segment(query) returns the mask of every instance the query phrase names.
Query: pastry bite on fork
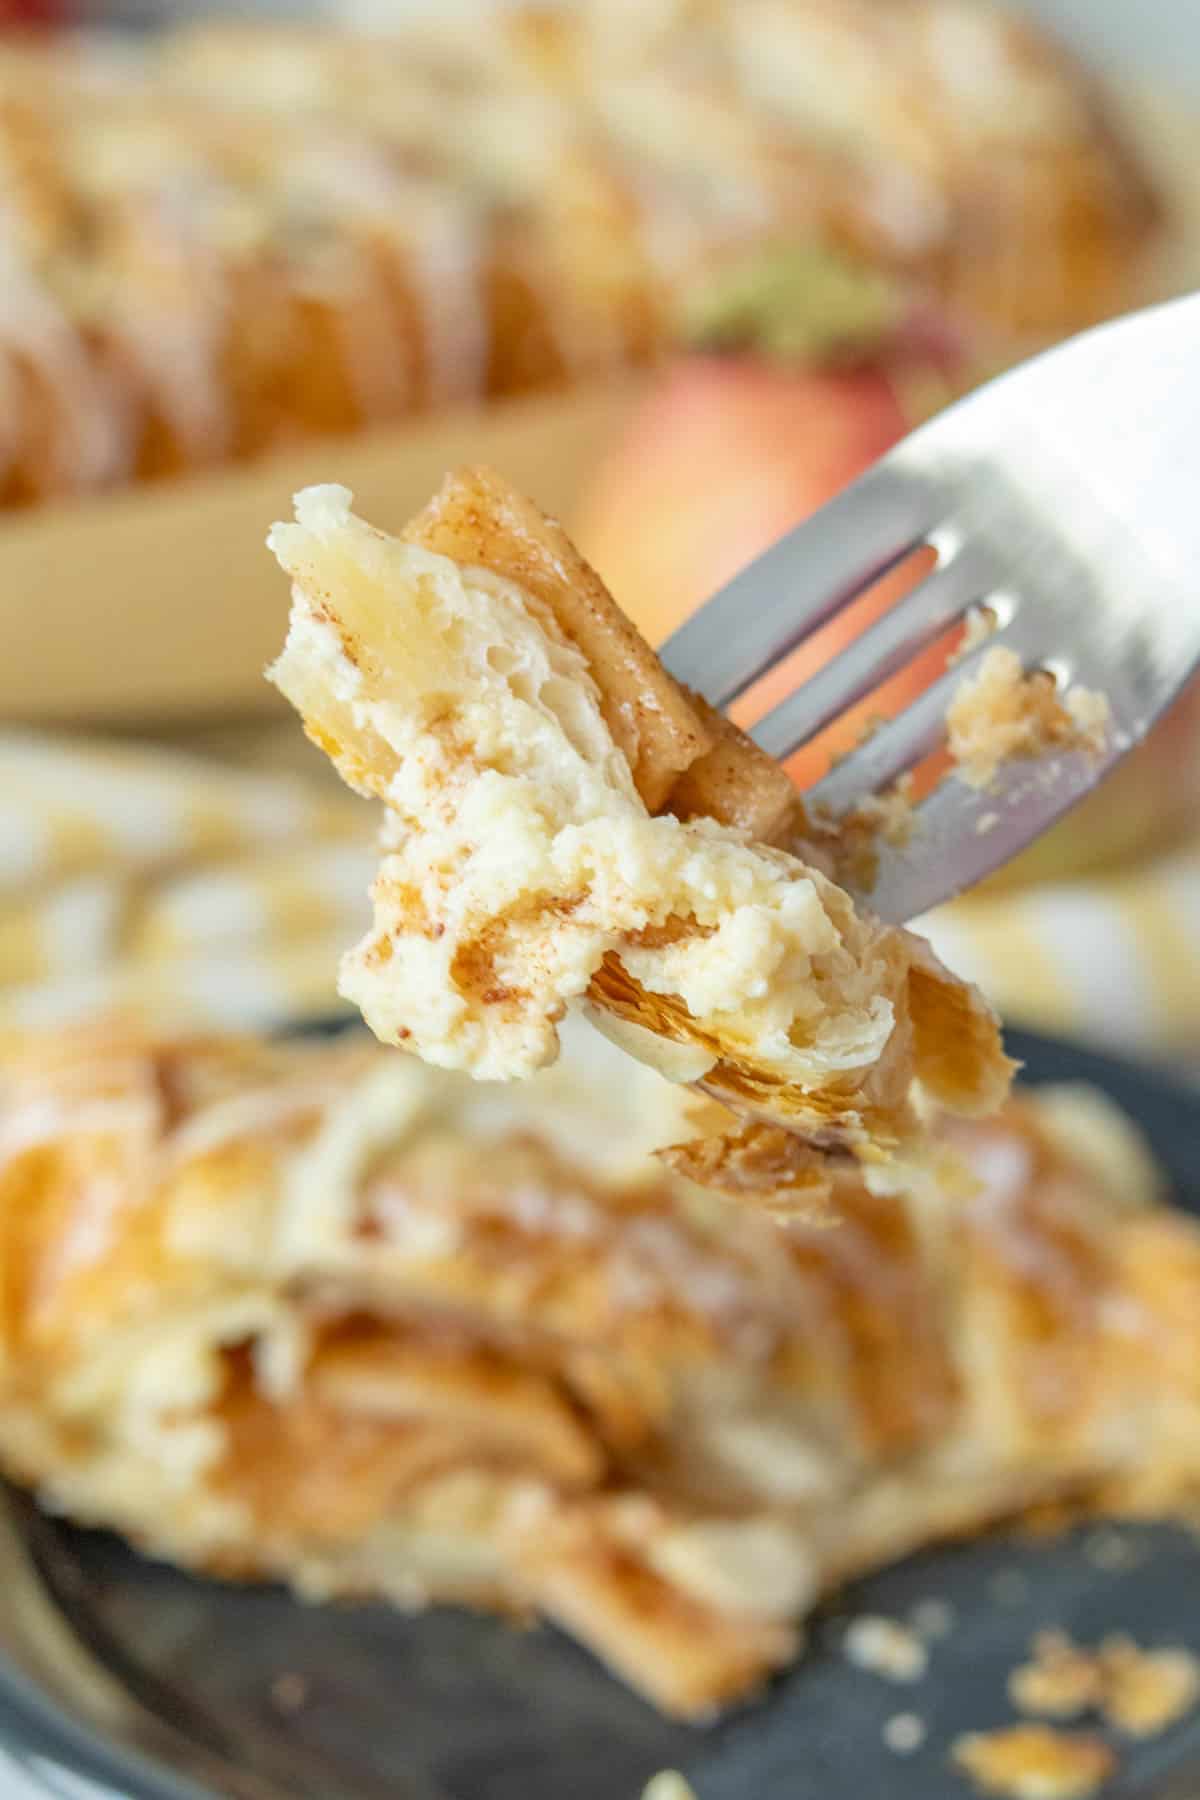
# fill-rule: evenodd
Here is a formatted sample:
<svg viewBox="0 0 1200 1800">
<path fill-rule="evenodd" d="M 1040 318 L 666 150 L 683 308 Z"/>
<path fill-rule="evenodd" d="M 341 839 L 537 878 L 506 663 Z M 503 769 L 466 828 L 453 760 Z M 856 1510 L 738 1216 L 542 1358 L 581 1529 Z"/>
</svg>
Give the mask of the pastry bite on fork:
<svg viewBox="0 0 1200 1800">
<path fill-rule="evenodd" d="M 781 768 L 671 678 L 560 529 L 489 470 L 458 472 L 397 539 L 356 518 L 346 489 L 314 488 L 297 497 L 296 523 L 275 526 L 268 541 L 293 582 L 290 635 L 270 674 L 350 785 L 384 803 L 372 929 L 342 962 L 341 986 L 380 1039 L 485 1080 L 523 1079 L 555 1058 L 562 1015 L 575 1005 L 632 1054 L 733 1110 L 726 1146 L 751 1186 L 760 1163 L 770 1192 L 815 1196 L 837 1162 L 886 1160 L 919 1138 L 926 1101 L 968 1116 L 996 1108 L 1011 1079 L 995 1018 L 979 994 L 947 972 L 920 938 L 872 919 L 804 855 L 805 812 Z"/>
</svg>

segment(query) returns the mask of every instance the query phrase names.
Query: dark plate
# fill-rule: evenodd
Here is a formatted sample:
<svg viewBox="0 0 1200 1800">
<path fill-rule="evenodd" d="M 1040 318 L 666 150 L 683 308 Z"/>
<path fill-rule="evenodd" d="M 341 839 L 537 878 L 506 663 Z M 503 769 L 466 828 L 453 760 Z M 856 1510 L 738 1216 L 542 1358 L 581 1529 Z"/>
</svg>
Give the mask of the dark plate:
<svg viewBox="0 0 1200 1800">
<path fill-rule="evenodd" d="M 924 1554 L 853 1588 L 840 1607 L 899 1616 L 932 1595 L 952 1605 L 956 1621 L 920 1683 L 903 1688 L 850 1668 L 839 1652 L 840 1613 L 828 1610 L 815 1625 L 811 1652 L 759 1702 L 706 1731 L 665 1723 L 561 1636 L 443 1610 L 412 1621 L 381 1607 L 307 1608 L 276 1589 L 229 1590 L 142 1560 L 111 1537 L 47 1519 L 14 1495 L 0 1517 L 0 1796 L 96 1800 L 195 1800 L 212 1794 L 248 1800 L 636 1800 L 647 1777 L 664 1766 L 683 1769 L 706 1800 L 962 1800 L 966 1786 L 947 1766 L 946 1749 L 956 1733 L 1006 1722 L 1005 1678 L 1039 1626 L 1061 1624 L 1089 1640 L 1115 1629 L 1200 1650 L 1200 1542 L 1173 1528 L 1108 1527 L 1037 1545 L 998 1538 Z M 1118 1062 L 1015 1033 L 1010 1038 L 1030 1081 L 1089 1080 L 1106 1090 L 1144 1126 L 1184 1205 L 1200 1213 L 1200 1097 Z M 1124 1800 L 1200 1800 L 1200 1716 L 1146 1746 L 1122 1749 Z M 898 1711 L 915 1711 L 928 1727 L 924 1748 L 903 1759 L 883 1746 L 883 1724 Z"/>
</svg>

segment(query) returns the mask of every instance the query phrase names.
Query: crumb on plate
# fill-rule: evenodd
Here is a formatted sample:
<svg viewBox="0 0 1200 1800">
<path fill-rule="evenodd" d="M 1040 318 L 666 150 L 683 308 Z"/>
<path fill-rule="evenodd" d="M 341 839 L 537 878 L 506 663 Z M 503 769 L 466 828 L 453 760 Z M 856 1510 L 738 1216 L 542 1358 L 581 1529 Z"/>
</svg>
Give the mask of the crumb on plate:
<svg viewBox="0 0 1200 1800">
<path fill-rule="evenodd" d="M 1062 1631 L 1043 1631 L 1034 1638 L 1032 1660 L 1013 1671 L 1008 1683 L 1011 1702 L 1023 1713 L 1057 1719 L 1076 1718 L 1090 1710 L 1100 1715 L 1108 1724 L 1132 1736 L 1145 1739 L 1162 1733 L 1192 1709 L 1200 1697 L 1200 1658 L 1182 1648 L 1142 1648 L 1126 1634 L 1108 1635 L 1095 1650 L 1077 1645 Z"/>
<path fill-rule="evenodd" d="M 1065 1631 L 1044 1629 L 1033 1638 L 1031 1659 L 1011 1671 L 1008 1680 L 1009 1697 L 1016 1709 L 1024 1713 L 1054 1719 L 1073 1719 L 1100 1706 L 1103 1694 L 1103 1674 L 1097 1655 L 1075 1644 Z"/>
<path fill-rule="evenodd" d="M 1060 1731 L 1048 1725 L 1019 1725 L 990 1731 L 964 1734 L 952 1744 L 951 1759 L 975 1784 L 980 1792 L 1013 1800 L 1089 1800 L 1118 1768 L 1116 1755 L 1102 1739 L 1092 1735 Z"/>
<path fill-rule="evenodd" d="M 1062 693 L 1052 676 L 1038 669 L 1027 673 L 1015 652 L 999 644 L 986 652 L 976 669 L 965 677 L 946 711 L 948 748 L 958 776 L 972 788 L 987 789 L 1004 763 L 1041 757 L 1052 751 L 1084 751 L 1096 757 L 1105 749 L 1112 717 L 1106 696 L 1077 686 Z"/>
<path fill-rule="evenodd" d="M 1103 1711 L 1109 1723 L 1134 1738 L 1156 1737 L 1192 1710 L 1200 1696 L 1200 1659 L 1184 1648 L 1141 1649 L 1130 1637 L 1116 1634 L 1104 1640 L 1097 1655 L 1104 1677 Z"/>
<path fill-rule="evenodd" d="M 642 1800 L 696 1800 L 694 1790 L 679 1772 L 672 1770 L 665 1770 L 658 1773 L 647 1783 L 643 1791 Z"/>
<path fill-rule="evenodd" d="M 843 1647 L 846 1659 L 855 1666 L 891 1681 L 902 1683 L 915 1682 L 923 1677 L 928 1667 L 928 1652 L 920 1638 L 900 1621 L 877 1615 L 862 1615 L 852 1621 L 846 1632 Z"/>
<path fill-rule="evenodd" d="M 927 1735 L 927 1728 L 924 1720 L 917 1713 L 903 1712 L 891 1716 L 884 1725 L 883 1737 L 886 1747 L 897 1755 L 912 1755 L 924 1745 Z"/>
</svg>

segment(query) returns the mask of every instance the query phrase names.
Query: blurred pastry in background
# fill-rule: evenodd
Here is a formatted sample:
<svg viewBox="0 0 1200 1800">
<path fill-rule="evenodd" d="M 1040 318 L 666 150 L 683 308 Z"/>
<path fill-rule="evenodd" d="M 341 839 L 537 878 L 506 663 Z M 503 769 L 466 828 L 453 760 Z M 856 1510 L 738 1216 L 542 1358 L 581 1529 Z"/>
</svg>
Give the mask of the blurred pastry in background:
<svg viewBox="0 0 1200 1800">
<path fill-rule="evenodd" d="M 0 461 L 0 498 L 12 506 L 251 457 L 281 445 L 535 388 L 568 384 L 661 356 L 736 283 L 769 283 L 780 256 L 802 253 L 807 328 L 817 352 L 850 336 L 862 347 L 915 299 L 934 302 L 967 329 L 979 357 L 1001 356 L 1119 309 L 1140 291 L 1159 213 L 1150 186 L 1088 78 L 1030 27 L 963 0 L 766 0 L 753 4 L 611 10 L 483 12 L 400 21 L 386 35 L 358 36 L 316 26 L 198 24 L 123 51 L 66 41 L 0 50 L 0 181 L 5 302 L 0 318 L 0 367 L 10 399 Z"/>
<path fill-rule="evenodd" d="M 571 1033 L 562 1063 L 495 1100 L 495 1092 L 369 1043 L 156 1037 L 112 1025 L 7 1040 L 0 1052 L 0 1462 L 55 1512 L 118 1531 L 147 1552 L 225 1579 L 283 1579 L 308 1599 L 377 1594 L 407 1609 L 448 1602 L 552 1618 L 665 1711 L 696 1720 L 746 1696 L 797 1653 L 804 1618 L 819 1596 L 857 1572 L 1049 1499 L 1158 1517 L 1194 1504 L 1200 1475 L 1200 1235 L 1158 1202 L 1154 1170 L 1130 1125 L 1095 1093 L 1065 1089 L 1014 1102 L 1000 1121 L 953 1127 L 953 1152 L 972 1171 L 973 1195 L 929 1181 L 910 1195 L 874 1196 L 848 1175 L 837 1186 L 837 1223 L 776 1223 L 699 1191 L 649 1154 L 678 1133 L 686 1095 L 591 1034 Z"/>
</svg>

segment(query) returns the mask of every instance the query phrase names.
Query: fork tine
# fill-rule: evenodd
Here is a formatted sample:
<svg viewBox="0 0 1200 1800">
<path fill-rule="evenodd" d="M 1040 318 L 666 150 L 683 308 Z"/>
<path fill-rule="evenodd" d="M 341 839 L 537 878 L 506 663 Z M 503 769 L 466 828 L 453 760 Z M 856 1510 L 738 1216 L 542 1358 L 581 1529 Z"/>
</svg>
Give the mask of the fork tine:
<svg viewBox="0 0 1200 1800">
<path fill-rule="evenodd" d="M 1099 760 L 1065 753 L 1001 771 L 985 797 L 952 779 L 919 809 L 921 829 L 911 848 L 893 846 L 880 858 L 884 916 L 903 920 L 991 869 L 1049 824 L 1145 734 L 1200 666 L 1200 614 L 1195 605 L 1195 570 L 1200 559 L 1200 509 L 1193 504 L 1196 393 L 1200 388 L 1200 294 L 1099 328 L 991 382 L 922 427 L 835 500 L 735 579 L 670 641 L 663 657 L 672 673 L 722 707 L 917 547 L 927 543 L 940 554 L 938 571 L 859 637 L 837 667 L 816 677 L 763 720 L 754 735 L 773 755 L 786 755 L 900 666 L 975 599 L 991 602 L 999 629 L 847 757 L 806 795 L 836 817 L 944 744 L 946 707 L 991 645 L 1009 646 L 1026 670 L 1048 667 L 1062 683 L 1079 682 L 1107 696 L 1112 722 L 1108 748 Z"/>
<path fill-rule="evenodd" d="M 777 759 L 785 758 L 912 659 L 920 649 L 954 623 L 973 604 L 984 599 L 1000 578 L 983 551 L 967 546 L 896 602 L 886 614 L 756 724 L 751 735 L 764 750 Z"/>
<path fill-rule="evenodd" d="M 970 668 L 970 659 L 966 659 L 940 677 L 901 713 L 884 724 L 842 758 L 805 795 L 805 801 L 837 817 L 869 794 L 879 792 L 937 748 L 945 738 L 945 710 L 957 687 Z"/>
<path fill-rule="evenodd" d="M 1014 650 L 1027 671 L 1040 665 L 1044 650 L 1039 638 L 1036 610 L 1019 607 L 1014 617 L 954 663 L 899 714 L 888 721 L 846 755 L 806 794 L 806 798 L 836 816 L 866 795 L 880 791 L 938 747 L 945 738 L 945 712 L 962 682 L 976 671 L 985 654 L 999 645 Z"/>
<path fill-rule="evenodd" d="M 885 461 L 864 475 L 740 574 L 675 632 L 659 654 L 670 674 L 723 709 L 769 668 L 920 544 L 936 522 L 929 489 Z"/>
<path fill-rule="evenodd" d="M 905 923 L 969 887 L 1026 847 L 1093 787 L 1103 767 L 1089 754 L 1071 751 L 1033 769 L 1027 764 L 1002 768 L 986 790 L 977 790 L 955 779 L 944 780 L 916 810 L 912 833 L 907 844 L 892 847 L 880 858 L 876 885 L 858 898 L 886 923 Z M 1114 748 L 1107 760 L 1116 760 L 1120 752 Z"/>
</svg>

